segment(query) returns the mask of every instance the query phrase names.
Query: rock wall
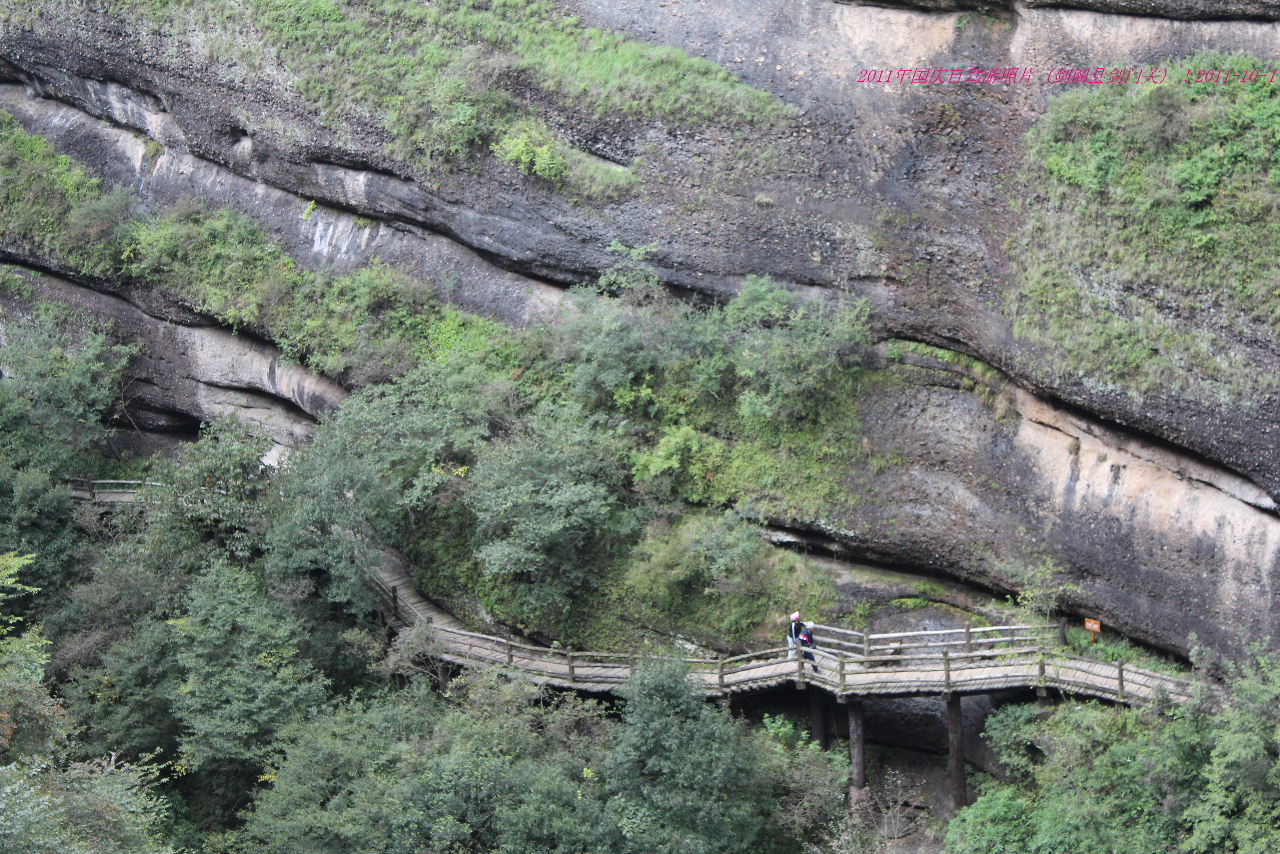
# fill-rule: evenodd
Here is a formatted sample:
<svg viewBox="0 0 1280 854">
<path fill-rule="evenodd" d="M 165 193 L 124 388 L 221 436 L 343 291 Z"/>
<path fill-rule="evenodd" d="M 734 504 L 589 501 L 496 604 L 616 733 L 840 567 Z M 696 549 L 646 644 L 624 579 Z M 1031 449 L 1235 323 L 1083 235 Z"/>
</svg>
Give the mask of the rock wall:
<svg viewBox="0 0 1280 854">
<path fill-rule="evenodd" d="M 230 332 L 155 293 L 146 301 L 130 299 L 110 283 L 78 281 L 38 270 L 28 261 L 26 277 L 36 300 L 53 300 L 68 304 L 111 326 L 112 335 L 140 346 L 140 354 L 127 366 L 125 416 L 130 427 L 146 432 L 190 434 L 200 423 L 233 417 L 277 443 L 269 461 L 274 461 L 285 451 L 312 439 L 318 417 L 337 409 L 348 394 L 339 385 L 286 360 L 275 346 Z M 28 308 L 11 297 L 0 302 L 0 336 L 6 315 L 13 316 Z M 0 260 L 22 264 L 23 258 L 0 252 Z"/>
<path fill-rule="evenodd" d="M 1036 67 L 1155 63 L 1209 46 L 1280 56 L 1280 29 L 1267 2 L 1231 4 L 1213 21 L 1208 6 L 1173 2 L 1081 3 L 1110 13 L 1014 4 L 987 16 L 945 8 L 889 8 L 807 0 L 668 0 L 565 0 L 588 20 L 713 59 L 799 108 L 796 120 L 753 137 L 748 151 L 721 130 L 688 131 L 624 120 L 605 139 L 584 116 L 579 140 L 614 157 L 645 149 L 644 196 L 588 206 L 560 196 L 493 160 L 476 171 L 428 175 L 391 156 L 380 129 L 324 121 L 296 95 L 279 67 L 253 76 L 214 66 L 193 42 L 135 29 L 87 6 L 45 4 L 56 11 L 0 25 L 0 107 L 157 206 L 189 194 L 253 214 L 306 263 L 352 265 L 378 256 L 427 281 L 464 306 L 519 323 L 533 322 L 556 301 L 557 288 L 612 265 L 609 242 L 659 243 L 655 266 L 667 283 L 713 295 L 731 292 L 746 274 L 763 273 L 809 289 L 848 288 L 872 301 L 879 334 L 924 341 L 977 357 L 1003 373 L 979 389 L 962 370 L 925 361 L 867 409 L 868 441 L 906 461 L 874 476 L 851 464 L 846 481 L 868 497 L 858 509 L 819 521 L 778 520 L 856 556 L 1005 591 L 1023 584 L 1012 568 L 1051 559 L 1072 582 L 1066 604 L 1152 643 L 1184 652 L 1192 634 L 1225 650 L 1276 632 L 1280 401 L 1273 397 L 1235 405 L 1173 393 L 1133 396 L 1043 368 L 1045 355 L 1017 339 L 1000 307 L 1012 288 L 1004 241 L 1016 226 L 1001 187 L 1020 155 L 1020 139 L 1055 87 L 1039 84 L 954 88 L 856 83 L 861 68 Z M 134 304 L 49 279 L 46 290 L 124 322 L 159 353 L 143 371 L 155 388 L 150 408 L 204 415 L 255 408 L 251 393 L 289 402 L 260 421 L 279 442 L 298 442 L 316 408 L 306 382 L 282 379 L 282 367 L 268 346 L 168 317 L 134 293 Z M 1254 363 L 1277 363 L 1277 341 L 1241 343 Z M 741 170 L 743 155 L 767 155 L 768 168 Z"/>
<path fill-rule="evenodd" d="M 817 535 L 890 565 L 927 567 L 995 591 L 1012 591 L 1035 581 L 1025 570 L 1050 562 L 1063 589 L 1061 601 L 1071 611 L 1101 618 L 1110 628 L 1173 652 L 1186 653 L 1196 641 L 1238 653 L 1248 641 L 1280 637 L 1280 614 L 1273 595 L 1280 577 L 1280 512 L 1271 496 L 1240 475 L 1175 447 L 1032 394 L 1005 377 L 950 362 L 925 358 L 890 369 L 905 375 L 903 384 L 882 394 L 867 413 L 868 438 L 878 452 L 903 455 L 911 463 L 851 479 L 850 486 L 868 496 L 857 511 L 813 527 Z"/>
</svg>

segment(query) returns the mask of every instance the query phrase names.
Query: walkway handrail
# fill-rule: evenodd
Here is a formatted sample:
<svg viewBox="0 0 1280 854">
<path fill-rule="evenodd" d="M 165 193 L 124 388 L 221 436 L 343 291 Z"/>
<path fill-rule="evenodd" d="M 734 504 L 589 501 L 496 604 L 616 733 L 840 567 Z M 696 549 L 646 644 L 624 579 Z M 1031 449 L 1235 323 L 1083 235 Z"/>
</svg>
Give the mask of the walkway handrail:
<svg viewBox="0 0 1280 854">
<path fill-rule="evenodd" d="M 405 568 L 368 575 L 368 585 L 383 601 L 383 610 L 405 625 L 429 620 L 437 644 L 431 655 L 465 666 L 503 666 L 540 683 L 611 692 L 627 681 L 638 661 L 657 659 L 684 661 L 708 694 L 719 695 L 793 682 L 799 687 L 811 684 L 842 697 L 861 695 L 901 695 L 973 693 L 1011 688 L 1048 687 L 1129 703 L 1151 700 L 1163 694 L 1176 701 L 1192 697 L 1194 686 L 1191 680 L 1071 654 L 1050 641 L 1060 629 L 1053 624 L 993 626 L 892 633 L 868 633 L 826 625 L 814 625 L 817 648 L 778 647 L 718 658 L 582 651 L 539 646 L 441 624 L 456 620 L 418 595 Z M 75 497 L 99 502 L 98 492 L 111 494 L 119 502 L 142 486 L 164 486 L 154 482 L 71 479 Z"/>
<path fill-rule="evenodd" d="M 980 645 L 1015 644 L 1050 637 L 1059 631 L 1058 626 L 1051 624 L 994 626 L 893 633 L 870 634 L 828 625 L 815 624 L 814 631 L 820 634 L 826 644 L 867 658 L 878 652 L 919 648 L 961 647 L 970 650 Z"/>
</svg>

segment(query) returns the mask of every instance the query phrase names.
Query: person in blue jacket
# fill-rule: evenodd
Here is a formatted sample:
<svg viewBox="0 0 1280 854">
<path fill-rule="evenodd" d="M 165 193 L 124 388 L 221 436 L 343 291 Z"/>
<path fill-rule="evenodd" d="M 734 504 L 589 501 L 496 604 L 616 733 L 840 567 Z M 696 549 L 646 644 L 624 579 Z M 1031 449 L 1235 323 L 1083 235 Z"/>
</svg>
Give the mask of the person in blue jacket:
<svg viewBox="0 0 1280 854">
<path fill-rule="evenodd" d="M 803 651 L 804 659 L 814 663 L 812 668 L 815 673 L 819 671 L 814 653 L 811 650 L 817 647 L 812 633 L 813 623 L 803 623 L 799 637 L 799 643 Z"/>
</svg>

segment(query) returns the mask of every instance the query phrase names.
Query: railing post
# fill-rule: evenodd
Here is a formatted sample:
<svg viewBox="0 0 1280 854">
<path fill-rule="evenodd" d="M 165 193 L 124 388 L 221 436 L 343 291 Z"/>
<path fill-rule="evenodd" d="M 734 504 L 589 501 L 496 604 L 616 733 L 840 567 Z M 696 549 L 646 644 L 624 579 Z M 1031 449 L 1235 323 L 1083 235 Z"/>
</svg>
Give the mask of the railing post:
<svg viewBox="0 0 1280 854">
<path fill-rule="evenodd" d="M 575 680 L 574 652 L 567 652 L 568 676 L 568 681 L 572 684 Z"/>
<path fill-rule="evenodd" d="M 965 648 L 966 652 L 972 652 L 973 648 L 972 639 L 972 629 L 973 625 L 971 620 L 966 624 L 965 631 Z"/>
<path fill-rule="evenodd" d="M 1120 661 L 1118 664 L 1118 696 L 1122 702 L 1125 698 L 1124 663 L 1124 662 Z"/>
<path fill-rule="evenodd" d="M 846 685 L 846 659 L 842 656 L 838 658 L 838 689 L 840 694 L 844 693 Z"/>
<path fill-rule="evenodd" d="M 871 642 L 870 633 L 864 633 L 864 658 L 869 658 L 871 655 Z"/>
<path fill-rule="evenodd" d="M 394 617 L 399 617 L 398 592 L 398 585 L 392 585 L 391 589 L 392 593 L 392 613 Z"/>
<path fill-rule="evenodd" d="M 951 681 L 951 666 L 949 650 L 945 649 L 943 651 L 944 677 L 944 688 L 946 691 L 950 691 Z"/>
<path fill-rule="evenodd" d="M 802 649 L 797 646 L 796 670 L 795 685 L 798 690 L 804 690 L 805 684 L 804 659 Z"/>
<path fill-rule="evenodd" d="M 507 666 L 513 666 L 513 647 L 511 641 L 507 640 L 505 645 L 506 661 Z"/>
<path fill-rule="evenodd" d="M 718 660 L 717 675 L 717 680 L 719 689 L 723 693 L 725 690 L 725 666 L 724 659 L 722 658 Z"/>
<path fill-rule="evenodd" d="M 1044 652 L 1042 649 L 1039 654 L 1038 663 L 1038 685 L 1043 688 L 1046 684 L 1046 672 Z"/>
</svg>

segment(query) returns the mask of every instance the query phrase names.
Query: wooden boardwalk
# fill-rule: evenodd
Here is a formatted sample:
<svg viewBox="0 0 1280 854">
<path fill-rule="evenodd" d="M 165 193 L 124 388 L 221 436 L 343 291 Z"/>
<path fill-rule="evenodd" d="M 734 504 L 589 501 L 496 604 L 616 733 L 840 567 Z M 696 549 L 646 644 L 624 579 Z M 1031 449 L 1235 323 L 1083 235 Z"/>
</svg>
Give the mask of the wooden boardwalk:
<svg viewBox="0 0 1280 854">
<path fill-rule="evenodd" d="M 1149 702 L 1163 696 L 1177 703 L 1191 698 L 1194 685 L 1187 679 L 1069 654 L 1054 642 L 1057 626 L 1006 626 L 892 634 L 867 634 L 819 624 L 813 631 L 818 644 L 812 663 L 783 646 L 725 658 L 683 658 L 708 696 L 722 696 L 792 683 L 798 688 L 813 686 L 834 694 L 839 700 L 875 696 L 964 695 L 1020 688 L 1056 688 L 1064 692 L 1129 704 Z M 649 656 L 554 649 L 466 631 L 460 621 L 416 592 L 408 562 L 398 553 L 383 548 L 379 567 L 368 580 L 389 619 L 403 626 L 431 623 L 431 656 L 467 667 L 501 667 L 537 683 L 586 691 L 613 692 L 629 680 L 635 667 Z M 74 497 L 103 505 L 135 501 L 140 481 L 75 481 L 72 488 Z"/>
</svg>

